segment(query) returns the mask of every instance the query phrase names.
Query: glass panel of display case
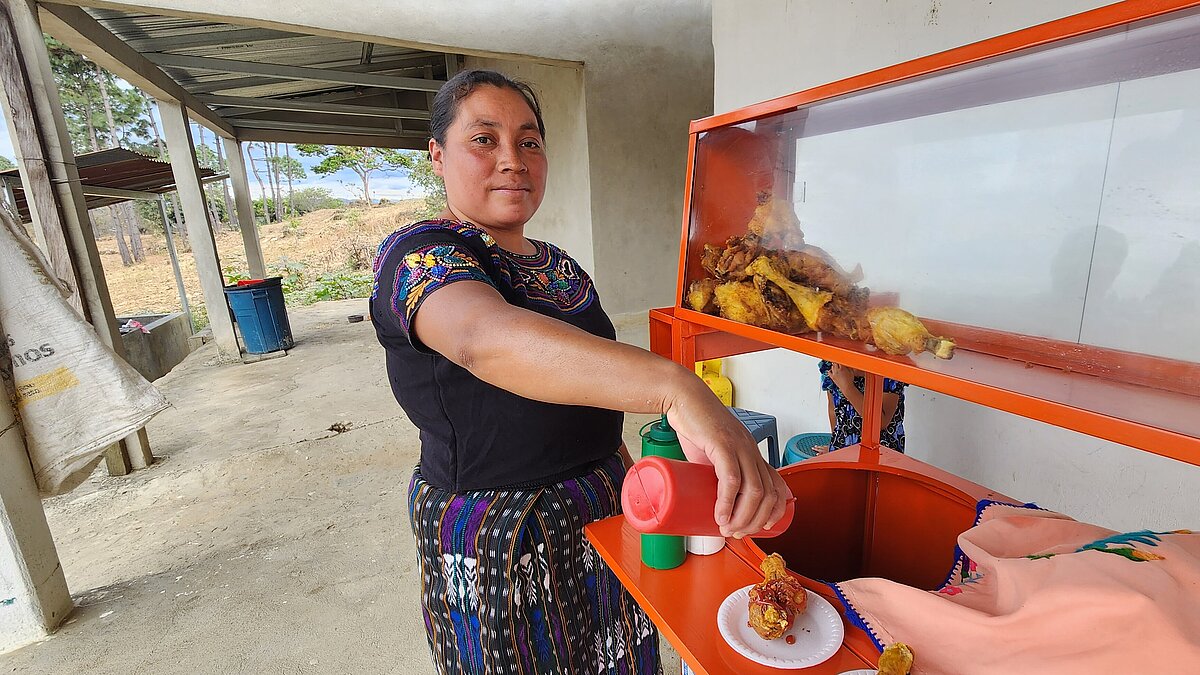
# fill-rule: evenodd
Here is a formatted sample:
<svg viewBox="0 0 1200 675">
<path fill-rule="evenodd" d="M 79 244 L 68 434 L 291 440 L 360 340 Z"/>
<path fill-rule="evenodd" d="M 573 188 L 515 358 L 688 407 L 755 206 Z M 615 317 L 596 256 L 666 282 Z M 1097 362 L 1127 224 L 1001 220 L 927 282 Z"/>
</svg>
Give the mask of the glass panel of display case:
<svg viewBox="0 0 1200 675">
<path fill-rule="evenodd" d="M 743 123 L 708 129 L 698 134 L 690 197 L 691 210 L 681 306 L 789 333 L 805 333 L 838 342 L 837 336 L 867 338 L 872 308 L 893 305 L 907 310 L 959 344 L 961 357 L 942 362 L 928 352 L 904 358 L 924 368 L 1194 435 L 1193 423 L 1172 418 L 1181 411 L 1200 409 L 1195 387 L 1200 359 L 1200 12 L 1186 11 L 813 103 Z M 1083 381 L 982 364 L 974 352 L 997 355 L 985 342 L 1021 343 L 1023 336 L 1044 339 L 1021 348 L 1069 360 L 1035 364 L 1122 381 L 1095 388 Z M 1146 388 L 1169 390 L 1165 417 L 1122 402 Z M 787 282 L 834 294 L 831 300 L 785 286 Z M 869 301 L 851 289 L 870 288 Z M 937 342 L 914 342 L 933 351 Z M 754 264 L 766 253 L 771 265 Z"/>
</svg>

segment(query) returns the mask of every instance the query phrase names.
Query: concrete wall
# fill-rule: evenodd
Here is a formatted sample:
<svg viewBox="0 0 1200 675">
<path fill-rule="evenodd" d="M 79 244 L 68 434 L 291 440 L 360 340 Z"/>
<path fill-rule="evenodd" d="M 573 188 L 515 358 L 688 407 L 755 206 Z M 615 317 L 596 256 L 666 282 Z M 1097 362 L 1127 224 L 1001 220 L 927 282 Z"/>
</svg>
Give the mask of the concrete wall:
<svg viewBox="0 0 1200 675">
<path fill-rule="evenodd" d="M 938 0 L 864 0 L 852 3 L 758 0 L 716 0 L 713 5 L 713 39 L 715 59 L 714 110 L 724 111 L 1108 4 L 1106 0 L 1061 0 L 1052 4 L 1033 0 L 942 2 Z M 1188 527 L 1200 523 L 1200 469 L 923 390 L 909 388 L 906 423 L 910 454 L 1007 494 L 1117 529 Z M 825 400 L 819 391 L 815 359 L 777 351 L 729 359 L 726 373 L 734 380 L 737 405 L 777 415 L 782 436 L 828 429 Z"/>
<path fill-rule="evenodd" d="M 149 333 L 144 333 L 139 330 L 132 331 L 121 336 L 125 347 L 125 360 L 149 381 L 154 381 L 167 373 L 191 353 L 195 345 L 190 339 L 192 335 L 189 317 L 183 313 L 174 313 L 169 315 L 157 315 L 145 317 L 118 317 L 118 324 L 123 325 L 130 318 L 135 318 L 144 324 Z"/>
<path fill-rule="evenodd" d="M 709 115 L 712 107 L 712 52 L 709 0 L 612 0 L 600 3 L 583 0 L 549 0 L 430 2 L 426 0 L 397 0 L 384 4 L 296 0 L 285 3 L 254 3 L 241 0 L 141 0 L 134 2 L 96 2 L 98 6 L 201 15 L 235 23 L 263 25 L 449 51 L 491 58 L 516 58 L 545 63 L 568 61 L 583 65 L 587 146 L 569 150 L 588 157 L 590 193 L 572 197 L 589 201 L 593 239 L 593 271 L 607 310 L 617 313 L 671 303 L 674 289 L 675 259 L 681 215 L 688 120 Z M 569 243 L 571 252 L 587 260 L 588 253 Z"/>
</svg>

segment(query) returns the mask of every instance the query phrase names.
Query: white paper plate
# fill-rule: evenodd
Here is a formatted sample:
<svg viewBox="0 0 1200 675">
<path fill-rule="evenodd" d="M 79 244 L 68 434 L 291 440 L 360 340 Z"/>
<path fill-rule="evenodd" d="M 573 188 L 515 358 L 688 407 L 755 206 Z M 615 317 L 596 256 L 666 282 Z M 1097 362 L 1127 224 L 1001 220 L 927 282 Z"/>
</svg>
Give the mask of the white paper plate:
<svg viewBox="0 0 1200 675">
<path fill-rule="evenodd" d="M 872 669 L 859 669 L 861 670 L 845 671 L 838 675 L 877 675 L 878 670 Z"/>
<path fill-rule="evenodd" d="M 734 592 L 724 600 L 717 613 L 717 625 L 722 636 L 735 651 L 756 663 L 777 668 L 790 669 L 808 668 L 826 661 L 836 653 L 844 640 L 844 628 L 840 616 L 827 600 L 807 589 L 807 607 L 804 613 L 795 617 L 784 637 L 774 640 L 764 640 L 748 624 L 749 591 L 753 586 L 747 586 Z M 787 644 L 786 635 L 795 635 L 795 644 Z"/>
</svg>

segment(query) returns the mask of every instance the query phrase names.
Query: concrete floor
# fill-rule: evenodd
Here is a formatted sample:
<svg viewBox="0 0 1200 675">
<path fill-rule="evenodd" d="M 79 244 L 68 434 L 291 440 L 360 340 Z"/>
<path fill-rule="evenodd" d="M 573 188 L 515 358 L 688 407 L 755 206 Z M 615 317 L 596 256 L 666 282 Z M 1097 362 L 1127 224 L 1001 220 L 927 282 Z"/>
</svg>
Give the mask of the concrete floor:
<svg viewBox="0 0 1200 675">
<path fill-rule="evenodd" d="M 420 450 L 416 431 L 391 396 L 370 321 L 347 324 L 346 315 L 366 312 L 363 299 L 290 309 L 297 344 L 287 357 L 246 365 L 217 365 L 209 344 L 156 383 L 174 406 L 154 419 L 148 429 L 158 463 L 122 479 L 99 473 L 73 493 L 44 502 L 77 609 L 53 637 L 0 657 L 0 672 L 61 673 L 433 673 L 418 608 L 419 585 L 403 493 Z M 629 341 L 644 342 L 644 318 L 617 322 L 630 330 Z M 678 657 L 667 648 L 663 658 L 668 674 L 679 672 Z M 625 434 L 634 449 L 639 418 L 629 418 Z"/>
</svg>

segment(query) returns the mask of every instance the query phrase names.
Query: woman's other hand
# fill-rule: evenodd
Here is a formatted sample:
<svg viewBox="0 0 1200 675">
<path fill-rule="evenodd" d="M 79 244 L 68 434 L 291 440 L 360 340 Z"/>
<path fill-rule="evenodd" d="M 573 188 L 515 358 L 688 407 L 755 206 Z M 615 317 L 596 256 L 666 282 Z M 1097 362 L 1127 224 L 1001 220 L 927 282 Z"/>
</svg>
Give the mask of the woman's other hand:
<svg viewBox="0 0 1200 675">
<path fill-rule="evenodd" d="M 862 371 L 836 363 L 832 363 L 829 372 L 830 379 L 838 386 L 841 391 L 845 392 L 853 388 L 854 379 L 864 375 Z"/>
<path fill-rule="evenodd" d="M 764 460 L 755 441 L 745 428 L 712 393 L 700 379 L 682 370 L 684 375 L 665 411 L 669 422 L 678 435 L 685 454 L 690 461 L 713 464 L 718 478 L 718 496 L 714 515 L 723 535 L 737 538 L 756 533 L 773 525 L 782 517 L 791 493 L 779 473 Z"/>
</svg>

